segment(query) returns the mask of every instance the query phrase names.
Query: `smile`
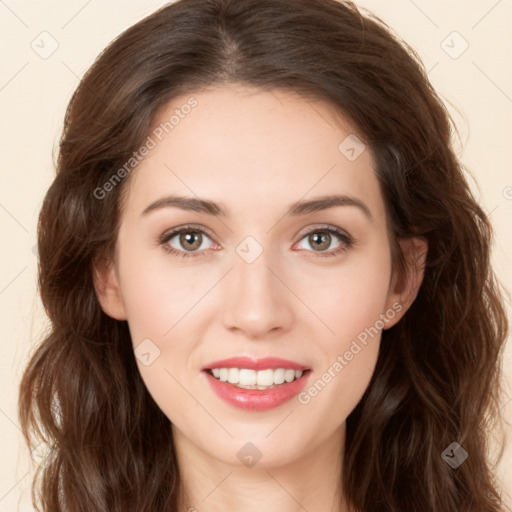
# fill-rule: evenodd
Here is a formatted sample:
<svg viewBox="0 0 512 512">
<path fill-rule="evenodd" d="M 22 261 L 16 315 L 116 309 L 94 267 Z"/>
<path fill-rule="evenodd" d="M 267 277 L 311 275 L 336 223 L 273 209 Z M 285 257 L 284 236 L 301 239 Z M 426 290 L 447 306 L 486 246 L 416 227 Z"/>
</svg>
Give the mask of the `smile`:
<svg viewBox="0 0 512 512">
<path fill-rule="evenodd" d="M 261 389 L 254 385 L 244 388 L 237 384 L 222 381 L 218 378 L 214 377 L 210 371 L 204 371 L 203 373 L 215 395 L 231 406 L 240 409 L 252 411 L 266 411 L 280 406 L 292 399 L 302 391 L 312 370 L 306 370 L 297 378 L 290 382 L 285 382 L 281 384 L 275 384 Z"/>
<path fill-rule="evenodd" d="M 303 370 L 286 369 L 282 368 L 274 369 L 255 370 L 243 368 L 227 368 L 216 368 L 209 370 L 214 377 L 222 382 L 227 382 L 240 388 L 251 389 L 268 389 L 276 385 L 280 385 L 285 382 L 289 383 L 301 377 L 303 373 Z"/>
</svg>

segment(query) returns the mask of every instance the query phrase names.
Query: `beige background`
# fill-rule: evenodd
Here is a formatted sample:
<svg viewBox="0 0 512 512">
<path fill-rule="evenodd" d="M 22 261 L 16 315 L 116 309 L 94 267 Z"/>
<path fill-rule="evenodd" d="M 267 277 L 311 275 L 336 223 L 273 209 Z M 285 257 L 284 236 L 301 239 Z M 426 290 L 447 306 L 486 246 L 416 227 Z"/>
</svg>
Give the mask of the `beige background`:
<svg viewBox="0 0 512 512">
<path fill-rule="evenodd" d="M 118 0 L 107 2 L 80 0 L 35 2 L 0 0 L 0 138 L 2 145 L 0 172 L 0 224 L 2 243 L 0 258 L 0 315 L 1 321 L 0 372 L 0 512 L 33 511 L 30 502 L 30 456 L 22 444 L 17 415 L 17 386 L 29 353 L 45 328 L 46 320 L 37 296 L 36 281 L 37 263 L 35 252 L 37 217 L 43 196 L 53 177 L 52 153 L 56 148 L 66 105 L 80 78 L 102 49 L 123 30 L 164 3 L 147 0 Z M 496 232 L 493 258 L 496 270 L 508 290 L 512 290 L 512 238 L 509 222 L 512 212 L 511 133 L 509 121 L 512 116 L 512 68 L 509 61 L 512 44 L 512 0 L 445 1 L 440 0 L 362 0 L 356 3 L 373 11 L 415 48 L 423 60 L 432 82 L 455 117 L 461 136 L 458 153 L 475 178 L 474 188 L 481 202 L 489 213 Z M 504 488 L 512 490 L 512 447 L 508 447 L 498 471 Z M 505 369 L 510 385 L 512 369 L 512 343 L 508 343 L 505 359 Z M 512 401 L 503 396 L 501 411 L 512 422 Z M 49 56 L 45 54 L 58 44 L 58 48 Z"/>
</svg>

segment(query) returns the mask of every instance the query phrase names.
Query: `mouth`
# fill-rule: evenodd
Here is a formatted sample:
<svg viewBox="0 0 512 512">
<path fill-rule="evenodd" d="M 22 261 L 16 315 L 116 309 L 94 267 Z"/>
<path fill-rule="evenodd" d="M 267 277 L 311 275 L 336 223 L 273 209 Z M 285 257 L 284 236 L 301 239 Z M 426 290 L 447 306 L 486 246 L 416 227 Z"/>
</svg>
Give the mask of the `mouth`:
<svg viewBox="0 0 512 512">
<path fill-rule="evenodd" d="M 211 388 L 218 397 L 232 406 L 246 410 L 259 411 L 268 410 L 279 406 L 290 400 L 300 392 L 304 387 L 312 370 L 304 365 L 292 361 L 275 358 L 254 359 L 245 357 L 237 357 L 211 363 L 202 369 Z"/>
</svg>

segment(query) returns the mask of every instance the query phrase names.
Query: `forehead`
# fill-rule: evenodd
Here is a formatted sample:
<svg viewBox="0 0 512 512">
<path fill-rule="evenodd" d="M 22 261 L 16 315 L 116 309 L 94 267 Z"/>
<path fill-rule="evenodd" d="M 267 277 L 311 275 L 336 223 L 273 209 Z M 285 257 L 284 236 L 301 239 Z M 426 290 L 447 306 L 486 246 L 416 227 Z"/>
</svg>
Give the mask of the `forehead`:
<svg viewBox="0 0 512 512">
<path fill-rule="evenodd" d="M 365 200 L 375 217 L 383 217 L 384 207 L 374 169 L 374 163 L 370 149 L 362 144 L 354 127 L 327 103 L 309 100 L 295 93 L 281 90 L 266 91 L 238 85 L 226 85 L 176 97 L 157 112 L 149 134 L 152 142 L 149 152 L 133 172 L 129 187 L 127 209 L 140 213 L 150 203 L 168 194 L 178 194 L 209 199 L 224 204 L 229 214 L 250 210 L 278 208 L 311 197 L 330 194 L 349 194 Z"/>
</svg>

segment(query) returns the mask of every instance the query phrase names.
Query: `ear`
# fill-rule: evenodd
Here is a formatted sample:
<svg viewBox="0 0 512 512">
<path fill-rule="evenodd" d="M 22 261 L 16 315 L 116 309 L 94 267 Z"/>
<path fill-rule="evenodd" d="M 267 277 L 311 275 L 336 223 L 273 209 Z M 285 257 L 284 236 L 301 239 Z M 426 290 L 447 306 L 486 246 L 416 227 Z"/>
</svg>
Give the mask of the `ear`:
<svg viewBox="0 0 512 512">
<path fill-rule="evenodd" d="M 404 276 L 399 276 L 398 269 L 394 271 L 389 288 L 387 300 L 387 310 L 392 309 L 396 313 L 393 318 L 386 322 L 384 329 L 388 329 L 397 323 L 404 315 L 416 298 L 420 287 L 424 277 L 426 259 L 428 248 L 428 244 L 426 240 L 422 238 L 409 238 L 405 239 L 399 239 L 398 243 L 404 256 L 406 267 Z"/>
<path fill-rule="evenodd" d="M 93 270 L 93 277 L 95 290 L 102 309 L 108 316 L 117 320 L 126 320 L 127 317 L 119 286 L 119 278 L 114 263 L 110 261 L 101 260 L 94 263 Z"/>
</svg>

